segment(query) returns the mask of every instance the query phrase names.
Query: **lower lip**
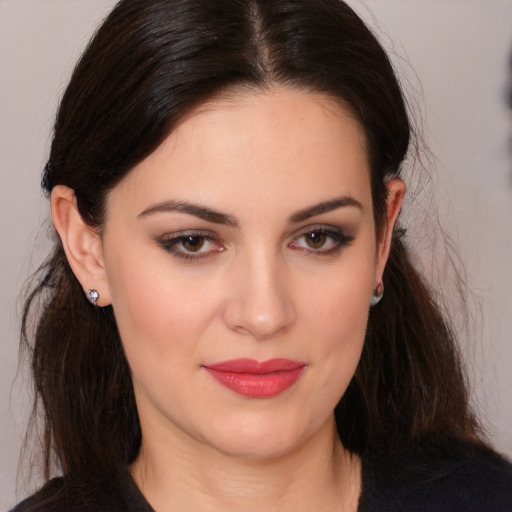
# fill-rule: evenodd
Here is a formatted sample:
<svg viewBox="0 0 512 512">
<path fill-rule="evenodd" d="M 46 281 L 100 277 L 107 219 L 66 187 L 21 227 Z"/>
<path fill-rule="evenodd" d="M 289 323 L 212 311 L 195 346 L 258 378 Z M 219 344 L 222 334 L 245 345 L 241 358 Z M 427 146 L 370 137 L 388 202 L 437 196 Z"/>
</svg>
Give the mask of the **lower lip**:
<svg viewBox="0 0 512 512">
<path fill-rule="evenodd" d="M 206 371 L 221 384 L 227 388 L 241 395 L 253 398 L 270 398 L 280 394 L 292 386 L 301 376 L 304 367 L 300 367 L 295 369 L 277 371 L 266 374 L 245 373 L 221 371 L 205 367 Z"/>
</svg>

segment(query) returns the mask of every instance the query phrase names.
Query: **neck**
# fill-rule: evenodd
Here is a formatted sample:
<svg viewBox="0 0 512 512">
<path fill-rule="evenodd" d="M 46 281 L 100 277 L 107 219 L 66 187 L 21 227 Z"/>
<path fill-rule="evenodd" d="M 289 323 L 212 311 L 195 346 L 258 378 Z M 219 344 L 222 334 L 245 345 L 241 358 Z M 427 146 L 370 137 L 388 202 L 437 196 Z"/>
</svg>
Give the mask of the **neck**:
<svg viewBox="0 0 512 512">
<path fill-rule="evenodd" d="M 131 469 L 134 480 L 156 512 L 166 512 L 172 510 L 229 511 L 290 511 L 303 510 L 356 511 L 361 486 L 360 459 L 345 450 L 339 441 L 333 417 L 317 432 L 294 450 L 278 457 L 260 459 L 242 458 L 224 454 L 201 443 L 192 447 L 179 443 L 143 442 L 140 454 Z"/>
</svg>

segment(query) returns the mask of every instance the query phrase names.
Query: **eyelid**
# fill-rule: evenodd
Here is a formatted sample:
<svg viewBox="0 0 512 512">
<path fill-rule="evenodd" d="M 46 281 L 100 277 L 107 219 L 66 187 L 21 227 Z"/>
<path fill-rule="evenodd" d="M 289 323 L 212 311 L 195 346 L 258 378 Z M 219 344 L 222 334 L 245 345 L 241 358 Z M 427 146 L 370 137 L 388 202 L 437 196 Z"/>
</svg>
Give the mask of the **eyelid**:
<svg viewBox="0 0 512 512">
<path fill-rule="evenodd" d="M 217 234 L 207 230 L 197 230 L 191 229 L 164 234 L 156 239 L 163 249 L 172 255 L 185 261 L 197 261 L 214 255 L 225 250 L 222 238 Z M 345 234 L 344 229 L 333 225 L 318 224 L 306 226 L 300 229 L 291 238 L 287 244 L 287 247 L 301 252 L 308 255 L 314 255 L 323 256 L 334 255 L 350 244 L 355 238 L 355 236 Z M 326 248 L 301 247 L 298 242 L 302 238 L 314 232 L 325 235 L 330 240 L 330 244 L 335 246 L 325 249 Z M 188 251 L 184 248 L 179 249 L 179 244 L 188 237 L 196 237 L 201 238 L 217 246 L 213 249 L 205 251 L 200 250 L 196 252 L 192 251 Z"/>
<path fill-rule="evenodd" d="M 224 251 L 225 249 L 219 236 L 209 231 L 199 230 L 182 230 L 184 231 L 173 232 L 157 238 L 157 241 L 164 250 L 175 256 L 184 260 L 197 260 L 209 257 L 216 253 Z M 202 238 L 217 245 L 217 249 L 206 251 L 195 252 L 193 251 L 180 250 L 176 247 L 187 237 L 195 237 Z"/>
<path fill-rule="evenodd" d="M 288 245 L 290 247 L 308 254 L 315 255 L 327 255 L 334 254 L 338 252 L 355 240 L 355 236 L 346 234 L 342 228 L 330 225 L 316 224 L 318 225 L 311 225 L 303 228 L 294 235 Z M 336 244 L 335 247 L 328 249 L 319 248 L 319 249 L 299 247 L 296 243 L 297 240 L 313 232 L 326 235 L 330 238 L 332 242 Z"/>
</svg>

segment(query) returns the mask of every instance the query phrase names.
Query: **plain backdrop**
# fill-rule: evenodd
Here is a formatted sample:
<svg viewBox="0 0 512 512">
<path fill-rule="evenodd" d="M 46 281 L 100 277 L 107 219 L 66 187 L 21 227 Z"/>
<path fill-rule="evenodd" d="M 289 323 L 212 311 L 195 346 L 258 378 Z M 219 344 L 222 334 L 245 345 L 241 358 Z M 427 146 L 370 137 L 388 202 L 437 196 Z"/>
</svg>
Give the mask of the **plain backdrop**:
<svg viewBox="0 0 512 512">
<path fill-rule="evenodd" d="M 385 46 L 390 50 L 434 158 L 430 158 L 433 179 L 428 186 L 442 221 L 456 244 L 475 298 L 469 305 L 479 304 L 481 315 L 461 334 L 474 389 L 473 397 L 487 425 L 490 436 L 498 449 L 512 457 L 512 342 L 512 150 L 511 80 L 512 46 L 512 1 L 505 0 L 351 0 L 352 4 L 373 27 Z M 18 456 L 30 403 L 29 388 L 22 372 L 16 379 L 20 303 L 18 297 L 28 275 L 42 260 L 49 248 L 48 204 L 39 190 L 40 175 L 48 149 L 56 106 L 75 62 L 98 23 L 114 4 L 114 0 L 0 0 L 0 291 L 0 511 L 4 511 L 31 489 L 22 476 L 16 485 Z M 426 224 L 421 220 L 416 226 L 411 222 L 411 239 L 426 271 L 430 274 L 428 253 L 433 245 L 421 232 Z M 422 199 L 422 184 L 410 189 L 424 215 L 435 225 L 432 201 Z M 450 288 L 442 273 L 433 276 L 435 286 Z"/>
</svg>

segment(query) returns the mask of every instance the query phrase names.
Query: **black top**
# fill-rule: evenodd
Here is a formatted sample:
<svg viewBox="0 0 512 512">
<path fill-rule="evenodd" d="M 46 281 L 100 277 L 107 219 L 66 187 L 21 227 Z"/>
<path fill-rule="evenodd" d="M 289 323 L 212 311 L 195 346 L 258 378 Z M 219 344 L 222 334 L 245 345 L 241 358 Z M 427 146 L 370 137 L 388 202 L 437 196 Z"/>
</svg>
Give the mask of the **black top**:
<svg viewBox="0 0 512 512">
<path fill-rule="evenodd" d="M 390 461 L 373 452 L 362 457 L 362 491 L 357 512 L 512 512 L 512 464 L 487 448 L 444 438 L 442 442 L 419 444 Z M 115 476 L 88 483 L 80 484 L 63 477 L 51 480 L 40 491 L 17 506 L 10 512 L 154 512 L 139 490 L 128 472 L 121 472 Z"/>
</svg>

